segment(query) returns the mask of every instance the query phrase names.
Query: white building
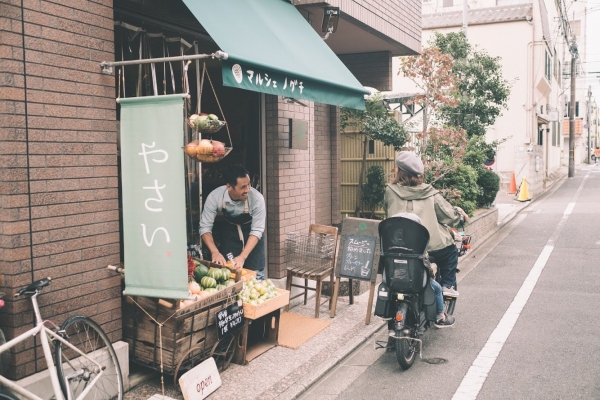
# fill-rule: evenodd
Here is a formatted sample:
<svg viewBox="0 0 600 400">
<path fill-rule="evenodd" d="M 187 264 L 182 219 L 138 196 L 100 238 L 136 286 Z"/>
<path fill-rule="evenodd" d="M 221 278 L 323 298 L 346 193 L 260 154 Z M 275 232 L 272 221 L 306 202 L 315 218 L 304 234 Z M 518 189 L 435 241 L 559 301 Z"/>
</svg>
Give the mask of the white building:
<svg viewBox="0 0 600 400">
<path fill-rule="evenodd" d="M 526 177 L 530 193 L 533 197 L 541 192 L 545 178 L 560 168 L 564 152 L 569 152 L 561 137 L 561 123 L 565 103 L 562 74 L 564 63 L 558 27 L 559 18 L 554 3 L 548 9 L 543 0 L 520 2 L 497 0 L 469 1 L 467 36 L 471 44 L 501 59 L 503 77 L 512 84 L 508 107 L 488 130 L 486 137 L 488 141 L 507 139 L 501 146 L 493 168 L 499 173 L 503 187 L 507 189 L 513 172 L 518 184 Z M 463 23 L 463 3 L 455 0 L 431 0 L 423 2 L 423 45 L 426 45 L 435 32 L 445 33 L 461 31 Z M 395 78 L 394 91 L 408 92 L 414 89 L 413 83 L 400 75 Z M 399 59 L 395 59 L 395 67 L 399 70 Z"/>
</svg>

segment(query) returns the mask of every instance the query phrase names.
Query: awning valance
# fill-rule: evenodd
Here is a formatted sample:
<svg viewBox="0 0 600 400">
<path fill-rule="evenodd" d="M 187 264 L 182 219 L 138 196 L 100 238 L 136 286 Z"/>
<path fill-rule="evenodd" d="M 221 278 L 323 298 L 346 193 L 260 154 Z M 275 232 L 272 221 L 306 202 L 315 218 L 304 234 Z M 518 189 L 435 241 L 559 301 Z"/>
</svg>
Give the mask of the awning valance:
<svg viewBox="0 0 600 400">
<path fill-rule="evenodd" d="M 223 85 L 282 96 L 359 109 L 364 109 L 364 95 L 369 93 L 357 80 L 292 4 L 284 0 L 182 0 L 221 49 L 230 57 L 222 62 Z"/>
</svg>

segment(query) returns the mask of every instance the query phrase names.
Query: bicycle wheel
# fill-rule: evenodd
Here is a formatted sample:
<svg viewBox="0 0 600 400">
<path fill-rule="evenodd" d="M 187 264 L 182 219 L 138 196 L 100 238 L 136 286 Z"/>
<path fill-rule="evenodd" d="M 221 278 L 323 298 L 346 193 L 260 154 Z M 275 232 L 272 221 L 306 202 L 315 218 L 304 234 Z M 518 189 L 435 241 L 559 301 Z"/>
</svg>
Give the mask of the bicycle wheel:
<svg viewBox="0 0 600 400">
<path fill-rule="evenodd" d="M 73 399 L 77 398 L 92 382 L 102 371 L 102 375 L 87 394 L 86 399 L 100 399 L 104 400 L 111 399 L 122 400 L 124 392 L 121 372 L 118 360 L 112 344 L 99 325 L 89 318 L 82 316 L 71 316 L 61 325 L 60 332 L 65 340 L 87 355 L 81 356 L 73 350 L 56 340 L 55 355 L 57 373 L 63 394 L 67 397 L 69 392 Z M 96 363 L 100 364 L 100 369 Z"/>
</svg>

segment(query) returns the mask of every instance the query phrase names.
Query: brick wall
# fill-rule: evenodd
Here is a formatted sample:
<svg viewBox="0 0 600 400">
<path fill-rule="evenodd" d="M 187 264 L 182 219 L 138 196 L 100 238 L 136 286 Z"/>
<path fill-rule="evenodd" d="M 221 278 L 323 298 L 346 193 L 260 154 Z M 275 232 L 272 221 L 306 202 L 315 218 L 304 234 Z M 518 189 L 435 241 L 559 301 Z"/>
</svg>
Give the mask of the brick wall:
<svg viewBox="0 0 600 400">
<path fill-rule="evenodd" d="M 314 181 L 315 171 L 314 162 L 315 158 L 314 135 L 314 107 L 313 103 L 306 102 L 310 107 L 304 107 L 297 104 L 288 104 L 282 101 L 276 96 L 266 95 L 266 130 L 267 150 L 266 171 L 267 175 L 266 196 L 268 211 L 267 223 L 268 237 L 268 260 L 269 276 L 273 278 L 285 278 L 284 251 L 284 243 L 287 233 L 295 231 L 308 232 L 309 224 L 315 220 L 315 186 Z M 290 118 L 309 121 L 308 150 L 289 149 L 289 122 Z"/>
<path fill-rule="evenodd" d="M 87 314 L 99 323 L 113 341 L 121 339 L 121 279 L 105 269 L 106 265 L 119 262 L 119 234 L 117 144 L 114 77 L 101 74 L 99 62 L 114 59 L 112 2 L 76 0 L 63 1 L 25 0 L 22 14 L 20 1 L 0 0 L 0 198 L 0 272 L 4 277 L 3 291 L 8 293 L 6 306 L 1 310 L 0 325 L 9 339 L 32 327 L 33 313 L 28 299 L 12 301 L 14 291 L 36 279 L 49 276 L 53 278 L 52 285 L 44 290 L 39 300 L 43 317 L 61 323 L 71 314 Z M 20 344 L 11 355 L 10 378 L 17 379 L 44 369 L 41 347 L 34 351 L 34 341 L 30 340 Z"/>
<path fill-rule="evenodd" d="M 374 52 L 372 53 L 359 53 L 355 54 L 339 55 L 340 59 L 363 86 L 372 87 L 382 91 L 389 91 L 393 89 L 392 66 L 392 58 L 390 52 Z"/>
<path fill-rule="evenodd" d="M 314 107 L 315 158 L 314 165 L 319 174 L 315 174 L 315 223 L 326 225 L 331 225 L 332 205 L 331 193 L 332 191 L 332 158 L 331 153 L 332 135 L 331 129 L 330 114 L 330 106 L 316 103 Z"/>
</svg>

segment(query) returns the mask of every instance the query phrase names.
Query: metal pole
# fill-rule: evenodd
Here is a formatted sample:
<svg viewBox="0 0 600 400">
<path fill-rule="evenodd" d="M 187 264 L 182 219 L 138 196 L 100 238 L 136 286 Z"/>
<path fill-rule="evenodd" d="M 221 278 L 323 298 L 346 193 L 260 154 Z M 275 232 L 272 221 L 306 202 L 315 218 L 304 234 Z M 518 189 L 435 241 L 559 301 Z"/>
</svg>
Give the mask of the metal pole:
<svg viewBox="0 0 600 400">
<path fill-rule="evenodd" d="M 592 164 L 591 163 L 591 131 L 590 118 L 591 96 L 592 94 L 591 89 L 591 85 L 589 85 L 588 88 L 588 93 L 587 91 L 588 99 L 586 105 L 586 110 L 587 136 L 588 134 L 587 141 L 588 150 L 587 153 L 587 157 L 588 165 Z"/>
<path fill-rule="evenodd" d="M 201 59 L 210 58 L 214 58 L 226 60 L 228 59 L 228 54 L 224 52 L 219 50 L 214 53 L 210 54 L 199 54 L 179 56 L 169 57 L 156 58 L 133 60 L 114 62 L 108 62 L 104 61 L 100 63 L 104 73 L 112 74 L 112 67 L 127 65 L 136 65 L 152 63 L 156 63 L 178 61 L 184 61 Z"/>
<path fill-rule="evenodd" d="M 569 127 L 569 159 L 568 176 L 569 178 L 574 177 L 575 168 L 574 151 L 574 142 L 575 134 L 574 136 L 575 126 L 575 113 L 576 91 L 576 54 L 572 49 L 571 68 L 571 81 L 570 94 Z"/>
</svg>

